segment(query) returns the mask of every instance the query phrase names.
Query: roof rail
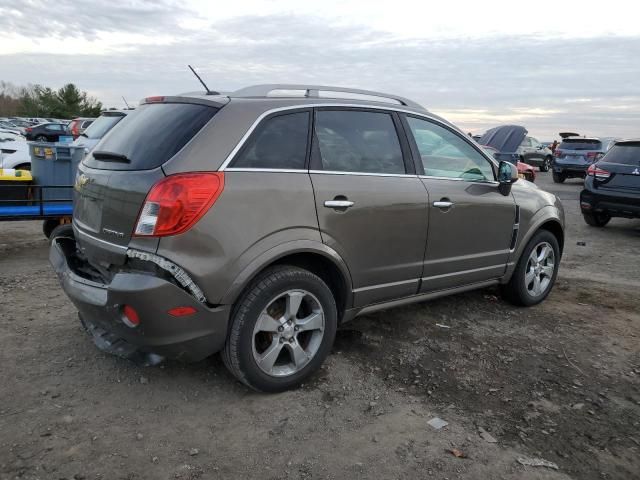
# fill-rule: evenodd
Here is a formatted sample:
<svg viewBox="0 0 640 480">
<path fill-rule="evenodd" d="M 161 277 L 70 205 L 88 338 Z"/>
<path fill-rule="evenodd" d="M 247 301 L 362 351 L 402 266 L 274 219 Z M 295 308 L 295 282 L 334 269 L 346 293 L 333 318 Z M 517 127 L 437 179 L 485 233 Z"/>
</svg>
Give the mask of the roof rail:
<svg viewBox="0 0 640 480">
<path fill-rule="evenodd" d="M 416 102 L 400 96 L 367 90 L 339 87 L 298 84 L 263 84 L 246 87 L 228 94 L 231 97 L 266 97 L 270 92 L 278 90 L 299 90 L 306 91 L 305 97 L 314 98 L 319 98 L 319 91 L 347 93 L 383 98 L 393 100 L 402 105 L 416 109 L 425 110 L 425 108 Z"/>
</svg>

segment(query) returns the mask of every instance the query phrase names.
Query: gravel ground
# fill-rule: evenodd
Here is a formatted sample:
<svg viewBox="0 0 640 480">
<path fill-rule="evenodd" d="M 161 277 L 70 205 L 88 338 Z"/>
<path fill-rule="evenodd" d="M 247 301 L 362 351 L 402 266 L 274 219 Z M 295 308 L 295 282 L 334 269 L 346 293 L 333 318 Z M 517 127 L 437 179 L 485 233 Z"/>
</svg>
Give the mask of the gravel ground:
<svg viewBox="0 0 640 480">
<path fill-rule="evenodd" d="M 99 352 L 82 331 L 73 308 L 60 289 L 47 260 L 47 248 L 38 222 L 0 223 L 0 479 L 195 479 L 226 478 L 291 479 L 331 478 L 538 479 L 625 479 L 640 478 L 640 301 L 636 294 L 640 285 L 640 221 L 614 219 L 604 230 L 587 227 L 579 214 L 577 197 L 581 187 L 578 179 L 556 186 L 544 172 L 537 183 L 562 196 L 568 216 L 566 249 L 556 287 L 546 303 L 529 309 L 513 308 L 500 300 L 496 289 L 483 290 L 361 317 L 340 330 L 334 350 L 321 372 L 299 390 L 276 395 L 257 394 L 243 387 L 228 374 L 217 356 L 192 366 L 169 362 L 161 366 L 143 368 Z M 558 466 L 523 466 L 518 460 L 541 458 Z M 449 423 L 438 431 L 427 422 L 437 416 Z"/>
</svg>

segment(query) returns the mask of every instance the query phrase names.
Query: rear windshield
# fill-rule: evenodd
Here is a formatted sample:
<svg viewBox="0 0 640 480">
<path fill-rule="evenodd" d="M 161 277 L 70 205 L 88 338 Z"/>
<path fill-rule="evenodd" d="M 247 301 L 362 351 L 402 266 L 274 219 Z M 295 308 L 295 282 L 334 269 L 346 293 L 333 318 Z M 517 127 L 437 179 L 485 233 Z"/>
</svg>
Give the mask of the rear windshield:
<svg viewBox="0 0 640 480">
<path fill-rule="evenodd" d="M 109 114 L 107 115 L 102 115 L 91 124 L 84 132 L 84 136 L 91 139 L 99 139 L 103 137 L 106 133 L 125 116 L 124 114 Z"/>
<path fill-rule="evenodd" d="M 640 165 L 640 142 L 635 142 L 633 143 L 617 144 L 613 146 L 602 160 L 602 162 L 630 165 Z"/>
<path fill-rule="evenodd" d="M 95 168 L 126 170 L 146 170 L 156 168 L 170 159 L 192 138 L 197 134 L 219 109 L 202 104 L 158 103 L 143 105 L 125 117 L 115 129 L 98 144 L 93 152 L 96 156 L 100 155 L 103 160 L 97 160 L 91 155 L 87 156 L 85 162 L 87 166 Z M 112 159 L 104 158 L 110 154 Z"/>
<path fill-rule="evenodd" d="M 573 150 L 600 150 L 602 147 L 602 141 L 595 139 L 564 139 L 561 143 L 559 147 L 560 149 Z"/>
</svg>

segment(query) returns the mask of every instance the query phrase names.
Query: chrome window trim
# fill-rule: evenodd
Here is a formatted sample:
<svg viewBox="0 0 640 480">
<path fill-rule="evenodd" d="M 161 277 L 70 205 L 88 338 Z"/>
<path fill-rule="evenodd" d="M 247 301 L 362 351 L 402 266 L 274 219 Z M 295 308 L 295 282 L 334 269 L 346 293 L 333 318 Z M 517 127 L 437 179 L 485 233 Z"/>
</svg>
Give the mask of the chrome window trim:
<svg viewBox="0 0 640 480">
<path fill-rule="evenodd" d="M 480 180 L 472 180 L 456 177 L 443 177 L 437 176 L 419 175 L 419 178 L 425 179 L 438 180 L 446 180 L 461 181 L 469 183 L 474 183 L 490 185 L 499 185 L 499 182 L 494 180 L 488 180 L 484 181 Z"/>
<path fill-rule="evenodd" d="M 415 174 L 401 174 L 379 173 L 360 172 L 342 171 L 318 170 L 309 170 L 309 174 L 318 174 L 341 175 L 368 176 L 387 177 L 412 178 L 416 178 L 418 176 Z"/>
<path fill-rule="evenodd" d="M 427 113 L 422 113 L 407 109 L 401 108 L 394 106 L 383 106 L 362 104 L 342 103 L 311 103 L 307 104 L 302 104 L 292 105 L 284 107 L 280 107 L 268 110 L 259 115 L 246 132 L 218 169 L 218 171 L 225 171 L 236 155 L 243 146 L 254 131 L 264 118 L 274 113 L 297 109 L 329 107 L 351 108 L 377 110 L 392 112 L 402 112 L 425 118 L 435 122 L 442 123 L 437 118 Z M 395 176 L 400 174 L 391 174 Z"/>
<path fill-rule="evenodd" d="M 282 173 L 308 173 L 308 170 L 304 169 L 289 169 L 267 168 L 227 168 L 223 171 L 230 172 L 262 172 L 273 173 L 277 172 Z"/>
</svg>

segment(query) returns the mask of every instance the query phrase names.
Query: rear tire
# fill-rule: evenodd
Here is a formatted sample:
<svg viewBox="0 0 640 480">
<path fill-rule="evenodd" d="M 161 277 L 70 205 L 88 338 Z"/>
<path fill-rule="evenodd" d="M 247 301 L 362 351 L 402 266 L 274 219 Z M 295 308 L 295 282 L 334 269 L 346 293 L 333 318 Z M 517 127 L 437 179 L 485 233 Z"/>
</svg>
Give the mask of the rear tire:
<svg viewBox="0 0 640 480">
<path fill-rule="evenodd" d="M 541 172 L 548 172 L 550 168 L 551 164 L 551 157 L 546 157 L 539 168 Z"/>
<path fill-rule="evenodd" d="M 44 234 L 46 238 L 50 239 L 53 232 L 57 227 L 61 225 L 60 221 L 61 220 L 57 218 L 53 219 L 51 218 L 43 221 L 43 234 Z"/>
<path fill-rule="evenodd" d="M 299 385 L 319 368 L 329 353 L 333 344 L 337 327 L 337 307 L 332 292 L 322 279 L 307 270 L 291 266 L 276 266 L 265 271 L 246 288 L 233 310 L 228 336 L 222 355 L 225 365 L 236 378 L 253 389 L 264 392 L 281 392 Z"/>
<path fill-rule="evenodd" d="M 564 183 L 565 179 L 566 181 L 566 177 L 564 174 L 560 173 L 553 172 L 552 175 L 554 183 Z"/>
<path fill-rule="evenodd" d="M 611 216 L 606 213 L 583 213 L 584 220 L 588 225 L 601 228 L 607 225 L 607 223 L 611 220 Z"/>
<path fill-rule="evenodd" d="M 546 230 L 539 230 L 528 242 L 523 251 L 509 282 L 501 287 L 503 297 L 512 304 L 520 306 L 531 306 L 542 302 L 549 294 L 552 289 L 556 279 L 560 260 L 560 251 L 558 241 L 552 233 Z"/>
</svg>

